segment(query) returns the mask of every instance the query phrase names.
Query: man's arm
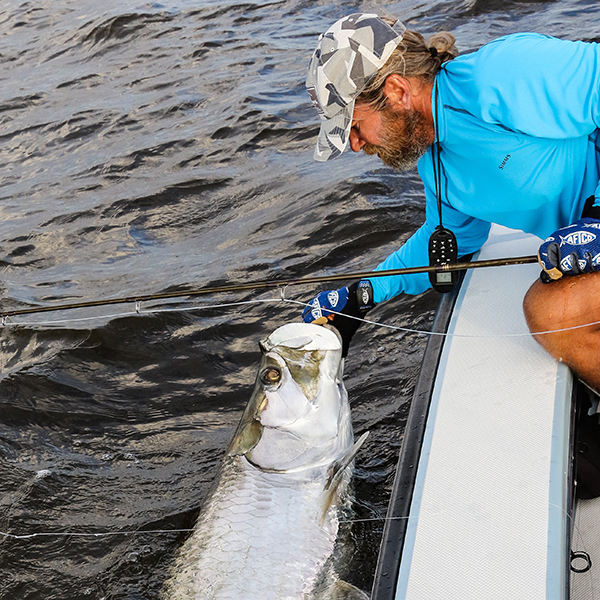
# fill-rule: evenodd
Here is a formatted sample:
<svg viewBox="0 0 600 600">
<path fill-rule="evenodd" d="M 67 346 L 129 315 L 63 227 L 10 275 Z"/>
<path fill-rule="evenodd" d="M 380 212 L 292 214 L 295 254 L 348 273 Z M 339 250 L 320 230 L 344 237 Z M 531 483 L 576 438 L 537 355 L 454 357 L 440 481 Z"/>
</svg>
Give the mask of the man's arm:
<svg viewBox="0 0 600 600">
<path fill-rule="evenodd" d="M 426 191 L 428 201 L 426 222 L 395 252 L 390 255 L 375 268 L 380 270 L 429 265 L 428 249 L 429 239 L 439 222 L 439 218 L 433 192 Z M 469 254 L 479 249 L 488 237 L 491 224 L 485 221 L 467 216 L 444 203 L 442 210 L 443 214 L 443 225 L 454 233 L 458 242 L 458 253 L 460 257 Z M 427 273 L 407 276 L 379 277 L 371 279 L 375 303 L 379 303 L 402 293 L 416 295 L 432 287 Z"/>
</svg>

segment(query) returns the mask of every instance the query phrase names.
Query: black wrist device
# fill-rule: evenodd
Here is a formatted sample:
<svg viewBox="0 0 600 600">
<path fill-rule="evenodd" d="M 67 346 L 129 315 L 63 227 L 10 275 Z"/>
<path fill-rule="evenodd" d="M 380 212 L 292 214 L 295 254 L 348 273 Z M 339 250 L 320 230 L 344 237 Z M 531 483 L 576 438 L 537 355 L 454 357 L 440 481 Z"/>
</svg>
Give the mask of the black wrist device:
<svg viewBox="0 0 600 600">
<path fill-rule="evenodd" d="M 356 293 L 357 307 L 360 314 L 364 314 L 374 307 L 373 295 L 373 289 L 370 280 L 360 280 L 359 282 L 349 287 L 349 290 L 356 288 Z"/>
</svg>

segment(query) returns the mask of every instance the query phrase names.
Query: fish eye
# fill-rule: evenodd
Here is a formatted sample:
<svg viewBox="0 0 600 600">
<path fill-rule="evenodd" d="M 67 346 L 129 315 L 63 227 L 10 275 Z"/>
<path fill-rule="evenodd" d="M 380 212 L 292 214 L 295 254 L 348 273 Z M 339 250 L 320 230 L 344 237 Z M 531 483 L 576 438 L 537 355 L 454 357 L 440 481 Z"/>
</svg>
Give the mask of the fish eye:
<svg viewBox="0 0 600 600">
<path fill-rule="evenodd" d="M 280 381 L 281 377 L 281 371 L 274 367 L 267 367 L 261 372 L 260 376 L 260 380 L 263 384 L 270 385 L 276 384 Z"/>
</svg>

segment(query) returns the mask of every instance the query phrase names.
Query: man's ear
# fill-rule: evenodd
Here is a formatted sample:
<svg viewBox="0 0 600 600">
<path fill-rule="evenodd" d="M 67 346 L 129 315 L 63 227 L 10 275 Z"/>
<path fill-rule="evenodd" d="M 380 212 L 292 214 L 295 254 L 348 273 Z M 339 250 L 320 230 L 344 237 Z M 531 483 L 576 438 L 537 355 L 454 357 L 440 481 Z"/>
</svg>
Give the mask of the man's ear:
<svg viewBox="0 0 600 600">
<path fill-rule="evenodd" d="M 408 80 L 398 74 L 391 74 L 386 79 L 384 86 L 384 91 L 388 100 L 389 106 L 396 109 L 406 109 L 411 108 L 412 96 L 411 86 Z"/>
</svg>

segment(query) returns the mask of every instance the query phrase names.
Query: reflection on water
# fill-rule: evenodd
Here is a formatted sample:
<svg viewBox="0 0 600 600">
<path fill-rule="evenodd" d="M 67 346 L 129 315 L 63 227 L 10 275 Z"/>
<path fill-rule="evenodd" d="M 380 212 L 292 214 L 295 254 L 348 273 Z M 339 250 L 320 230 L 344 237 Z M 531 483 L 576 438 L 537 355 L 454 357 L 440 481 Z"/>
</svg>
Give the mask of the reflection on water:
<svg viewBox="0 0 600 600">
<path fill-rule="evenodd" d="M 371 158 L 346 155 L 326 166 L 312 161 L 312 147 L 319 123 L 304 89 L 305 70 L 318 34 L 344 13 L 373 8 L 365 3 L 301 0 L 247 2 L 182 0 L 159 2 L 68 0 L 0 3 L 0 178 L 0 252 L 2 308 L 152 293 L 189 286 L 369 269 L 405 240 L 424 219 L 424 204 L 417 174 L 395 175 Z M 3 327 L 0 332 L 0 531 L 18 534 L 63 532 L 23 539 L 0 537 L 0 597 L 8 599 L 155 599 L 184 533 L 154 533 L 191 527 L 251 390 L 259 357 L 257 342 L 281 324 L 300 318 L 297 306 L 282 303 L 248 305 L 227 309 L 125 316 L 47 326 Z M 369 590 L 397 455 L 426 336 L 364 326 L 358 333 L 345 370 L 356 432 L 372 431 L 358 458 L 355 481 L 357 521 L 350 530 L 356 546 L 350 582 Z M 388 13 L 400 15 L 409 27 L 429 33 L 441 28 L 452 30 L 462 51 L 474 49 L 497 36 L 515 31 L 534 30 L 574 39 L 594 39 L 600 7 L 592 1 L 455 0 L 446 2 L 404 0 L 385 5 Z M 371 315 L 378 321 L 419 329 L 429 328 L 438 298 L 432 292 L 417 298 L 400 298 L 376 308 Z M 271 293 L 210 298 L 213 303 L 271 297 Z M 288 297 L 306 301 L 317 288 L 289 288 Z M 92 532 L 112 533 L 95 537 L 74 535 Z"/>
</svg>

